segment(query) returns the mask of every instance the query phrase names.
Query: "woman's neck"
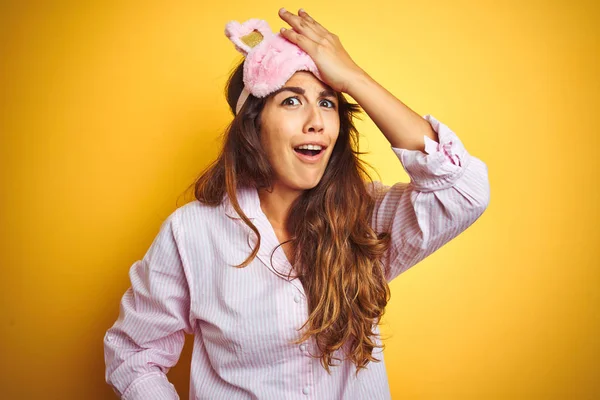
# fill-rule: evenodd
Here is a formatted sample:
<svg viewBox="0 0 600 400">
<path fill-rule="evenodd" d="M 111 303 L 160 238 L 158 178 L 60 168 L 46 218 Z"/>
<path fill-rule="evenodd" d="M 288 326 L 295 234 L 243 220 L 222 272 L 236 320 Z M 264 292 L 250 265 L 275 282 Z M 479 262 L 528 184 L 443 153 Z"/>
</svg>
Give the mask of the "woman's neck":
<svg viewBox="0 0 600 400">
<path fill-rule="evenodd" d="M 303 191 L 293 190 L 275 185 L 272 192 L 269 192 L 265 189 L 259 189 L 258 193 L 260 201 L 260 206 L 263 212 L 266 216 L 274 229 L 285 232 L 291 206 L 294 201 L 301 195 Z"/>
</svg>

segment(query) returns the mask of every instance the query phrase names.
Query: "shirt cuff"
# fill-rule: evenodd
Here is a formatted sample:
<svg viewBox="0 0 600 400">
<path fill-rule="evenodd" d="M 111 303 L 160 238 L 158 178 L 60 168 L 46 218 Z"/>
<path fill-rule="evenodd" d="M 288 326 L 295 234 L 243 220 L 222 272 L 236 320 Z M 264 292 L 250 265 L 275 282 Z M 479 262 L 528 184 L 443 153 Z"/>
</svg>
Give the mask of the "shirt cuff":
<svg viewBox="0 0 600 400">
<path fill-rule="evenodd" d="M 177 393 L 173 384 L 168 381 L 165 375 L 161 372 L 153 372 L 140 377 L 133 382 L 130 386 L 123 394 L 122 399 L 125 400 L 179 400 L 180 398 Z"/>
<path fill-rule="evenodd" d="M 392 147 L 392 149 L 399 159 L 410 178 L 412 184 L 416 190 L 425 192 L 439 190 L 452 187 L 462 175 L 470 162 L 471 157 L 456 134 L 444 124 L 428 113 L 423 118 L 429 122 L 433 129 L 438 135 L 439 143 L 424 135 L 425 145 L 425 152 Z"/>
</svg>

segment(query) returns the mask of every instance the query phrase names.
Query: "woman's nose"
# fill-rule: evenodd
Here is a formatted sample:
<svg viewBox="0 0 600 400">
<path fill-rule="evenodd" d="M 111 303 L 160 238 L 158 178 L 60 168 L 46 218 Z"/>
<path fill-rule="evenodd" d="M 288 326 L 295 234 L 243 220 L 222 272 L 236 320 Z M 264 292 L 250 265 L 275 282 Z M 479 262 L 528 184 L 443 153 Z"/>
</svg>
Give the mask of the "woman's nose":
<svg viewBox="0 0 600 400">
<path fill-rule="evenodd" d="M 321 114 L 321 110 L 316 106 L 314 107 L 310 107 L 309 114 L 307 117 L 307 131 L 315 131 L 319 132 L 323 130 L 324 126 L 323 122 L 323 118 Z"/>
</svg>

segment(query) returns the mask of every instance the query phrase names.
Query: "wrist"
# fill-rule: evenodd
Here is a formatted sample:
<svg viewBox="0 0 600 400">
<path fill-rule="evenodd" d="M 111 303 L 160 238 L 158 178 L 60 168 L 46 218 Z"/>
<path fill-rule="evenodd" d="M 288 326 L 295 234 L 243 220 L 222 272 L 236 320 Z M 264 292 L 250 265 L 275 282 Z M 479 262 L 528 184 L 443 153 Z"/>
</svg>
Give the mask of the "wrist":
<svg viewBox="0 0 600 400">
<path fill-rule="evenodd" d="M 367 72 L 359 68 L 351 75 L 351 79 L 349 79 L 347 88 L 344 91 L 356 100 L 356 96 L 362 91 L 362 89 L 366 87 L 372 79 Z"/>
</svg>

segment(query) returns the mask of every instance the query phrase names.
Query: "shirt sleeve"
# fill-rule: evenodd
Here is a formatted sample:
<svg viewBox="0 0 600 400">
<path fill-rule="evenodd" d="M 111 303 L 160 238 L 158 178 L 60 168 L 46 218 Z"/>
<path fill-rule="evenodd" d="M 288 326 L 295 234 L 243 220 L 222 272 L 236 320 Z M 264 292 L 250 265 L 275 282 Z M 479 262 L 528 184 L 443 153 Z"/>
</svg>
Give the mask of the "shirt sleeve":
<svg viewBox="0 0 600 400">
<path fill-rule="evenodd" d="M 105 379 L 119 397 L 128 400 L 142 399 L 147 400 L 170 399 L 180 399 L 173 385 L 167 380 L 166 373 L 178 362 L 185 340 L 185 333 L 192 334 L 192 326 L 189 320 L 190 300 L 188 285 L 177 243 L 177 228 L 176 211 L 163 222 L 157 235 L 142 260 L 136 261 L 131 267 L 129 273 L 131 285 L 122 297 L 118 319 L 106 333 L 104 339 Z"/>
<path fill-rule="evenodd" d="M 425 152 L 392 147 L 410 178 L 410 183 L 399 182 L 389 187 L 377 181 L 368 184 L 369 190 L 375 199 L 375 206 L 372 222 L 372 226 L 377 233 L 390 232 L 392 242 L 384 264 L 386 279 L 390 281 L 431 254 L 465 230 L 481 216 L 489 204 L 490 192 L 487 167 L 485 163 L 469 154 L 456 134 L 450 129 L 431 115 L 424 116 L 438 135 L 439 143 L 425 136 Z"/>
</svg>

